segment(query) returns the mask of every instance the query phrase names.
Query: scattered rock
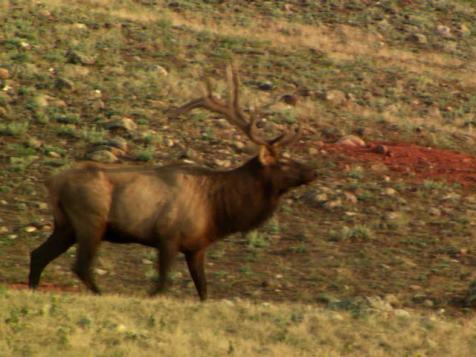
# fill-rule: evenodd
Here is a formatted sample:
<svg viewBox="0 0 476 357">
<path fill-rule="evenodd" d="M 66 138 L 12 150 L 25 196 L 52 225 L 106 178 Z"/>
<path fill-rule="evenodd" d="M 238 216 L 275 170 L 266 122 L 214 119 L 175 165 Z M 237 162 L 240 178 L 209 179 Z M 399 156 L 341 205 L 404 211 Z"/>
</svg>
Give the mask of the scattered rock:
<svg viewBox="0 0 476 357">
<path fill-rule="evenodd" d="M 294 106 L 297 104 L 299 99 L 298 96 L 290 94 L 285 94 L 280 98 L 280 102 L 281 101 L 289 105 Z"/>
<path fill-rule="evenodd" d="M 400 305 L 400 301 L 399 300 L 395 295 L 391 294 L 387 294 L 384 296 L 384 300 L 388 303 L 393 307 L 396 307 Z"/>
<path fill-rule="evenodd" d="M 61 158 L 61 154 L 58 153 L 54 151 L 49 151 L 47 152 L 47 156 L 48 156 L 52 158 Z"/>
<path fill-rule="evenodd" d="M 313 156 L 314 156 L 319 154 L 319 149 L 318 149 L 314 147 L 309 147 L 308 149 L 308 153 Z"/>
<path fill-rule="evenodd" d="M 334 127 L 324 127 L 326 128 L 322 128 L 320 132 L 323 138 L 327 140 L 338 140 L 338 138 L 340 138 L 344 136 L 344 134 L 342 130 L 338 128 Z"/>
<path fill-rule="evenodd" d="M 394 309 L 393 312 L 396 317 L 401 318 L 410 318 L 411 315 L 410 314 L 407 310 L 401 309 Z"/>
<path fill-rule="evenodd" d="M 8 116 L 8 112 L 6 108 L 2 107 L 0 107 L 0 118 L 7 118 Z"/>
<path fill-rule="evenodd" d="M 108 163 L 113 163 L 118 161 L 118 159 L 116 155 L 115 155 L 111 152 L 107 150 L 98 150 L 100 151 L 95 151 L 87 155 L 87 159 L 94 161 Z"/>
<path fill-rule="evenodd" d="M 341 145 L 343 145 L 351 147 L 365 147 L 366 145 L 366 143 L 360 138 L 354 135 L 347 135 L 338 140 L 336 144 Z"/>
<path fill-rule="evenodd" d="M 328 201 L 324 203 L 324 207 L 327 209 L 331 209 L 338 208 L 342 206 L 342 200 L 340 198 L 330 201 Z"/>
<path fill-rule="evenodd" d="M 197 151 L 194 150 L 190 148 L 186 148 L 179 154 L 178 158 L 181 159 L 187 159 L 191 160 L 195 162 L 200 161 L 200 156 Z"/>
<path fill-rule="evenodd" d="M 461 36 L 465 37 L 469 37 L 471 35 L 471 31 L 467 24 L 460 24 L 458 27 L 458 32 Z"/>
<path fill-rule="evenodd" d="M 40 140 L 34 137 L 29 137 L 25 144 L 29 147 L 36 149 L 38 149 L 42 147 L 43 146 L 43 142 Z"/>
<path fill-rule="evenodd" d="M 433 301 L 429 299 L 425 299 L 423 302 L 423 304 L 424 306 L 429 308 L 434 307 L 434 303 Z"/>
<path fill-rule="evenodd" d="M 404 218 L 403 214 L 401 212 L 395 211 L 391 211 L 393 212 L 387 212 L 385 215 L 385 220 L 392 223 L 398 222 L 403 220 Z"/>
<path fill-rule="evenodd" d="M 70 80 L 66 78 L 62 77 L 60 77 L 55 80 L 55 88 L 58 89 L 73 89 L 74 87 L 74 83 Z"/>
<path fill-rule="evenodd" d="M 127 152 L 128 148 L 128 144 L 127 140 L 121 137 L 117 136 L 110 139 L 105 142 L 105 145 L 118 148 L 125 152 Z"/>
<path fill-rule="evenodd" d="M 156 65 L 155 68 L 156 72 L 160 75 L 162 76 L 166 76 L 168 75 L 168 71 L 163 67 L 159 65 Z"/>
<path fill-rule="evenodd" d="M 68 62 L 74 64 L 91 65 L 93 64 L 97 61 L 94 57 L 86 55 L 80 52 L 73 50 L 69 50 L 66 55 Z"/>
<path fill-rule="evenodd" d="M 33 226 L 28 226 L 24 228 L 25 232 L 30 233 L 37 231 L 37 227 Z"/>
<path fill-rule="evenodd" d="M 441 216 L 442 213 L 440 209 L 435 207 L 430 207 L 428 211 L 430 215 L 438 217 Z"/>
<path fill-rule="evenodd" d="M 0 226 L 0 234 L 4 234 L 9 232 L 9 231 L 8 227 L 4 226 Z"/>
<path fill-rule="evenodd" d="M 344 196 L 347 202 L 348 202 L 352 204 L 356 204 L 358 201 L 358 199 L 356 195 L 350 192 L 344 192 Z"/>
<path fill-rule="evenodd" d="M 335 105 L 340 105 L 345 103 L 347 99 L 345 93 L 339 90 L 328 90 L 325 96 L 326 101 L 327 101 Z"/>
<path fill-rule="evenodd" d="M 270 91 L 274 89 L 274 84 L 268 81 L 264 81 L 259 83 L 258 84 L 258 89 L 265 91 Z"/>
<path fill-rule="evenodd" d="M 113 130 L 122 129 L 128 132 L 132 132 L 136 130 L 138 126 L 131 118 L 124 117 L 122 118 L 117 118 L 105 123 L 105 127 L 110 130 Z"/>
<path fill-rule="evenodd" d="M 83 23 L 74 23 L 73 25 L 72 23 L 72 28 L 79 30 L 86 30 L 88 29 L 87 25 L 86 25 Z"/>
<path fill-rule="evenodd" d="M 420 33 L 412 33 L 406 38 L 409 40 L 416 43 L 421 44 L 427 44 L 428 42 L 428 40 L 426 36 Z"/>
<path fill-rule="evenodd" d="M 221 167 L 223 167 L 227 168 L 231 166 L 231 161 L 229 160 L 224 160 L 216 159 L 215 158 L 214 163 L 217 165 Z"/>
<path fill-rule="evenodd" d="M 389 196 L 394 196 L 398 193 L 395 189 L 391 188 L 386 188 L 383 190 L 383 194 Z"/>
<path fill-rule="evenodd" d="M 10 78 L 10 73 L 8 69 L 4 68 L 0 68 L 0 78 L 1 80 L 5 80 Z"/>
<path fill-rule="evenodd" d="M 39 95 L 34 96 L 33 100 L 34 104 L 40 108 L 44 108 L 48 106 L 48 102 L 49 96 L 41 94 L 37 94 Z"/>
<path fill-rule="evenodd" d="M 95 268 L 95 272 L 99 275 L 102 276 L 107 274 L 107 271 L 103 269 L 99 268 Z"/>
<path fill-rule="evenodd" d="M 451 30 L 448 26 L 442 25 L 438 25 L 436 29 L 436 33 L 442 37 L 448 39 L 453 37 Z"/>
<path fill-rule="evenodd" d="M 321 205 L 329 200 L 329 196 L 325 193 L 320 193 L 314 190 L 308 190 L 310 191 L 306 191 L 301 197 L 301 200 L 305 203 L 311 206 L 321 206 Z"/>
<path fill-rule="evenodd" d="M 390 152 L 387 146 L 383 145 L 378 145 L 372 150 L 375 152 L 379 154 L 386 155 L 388 155 Z"/>
</svg>

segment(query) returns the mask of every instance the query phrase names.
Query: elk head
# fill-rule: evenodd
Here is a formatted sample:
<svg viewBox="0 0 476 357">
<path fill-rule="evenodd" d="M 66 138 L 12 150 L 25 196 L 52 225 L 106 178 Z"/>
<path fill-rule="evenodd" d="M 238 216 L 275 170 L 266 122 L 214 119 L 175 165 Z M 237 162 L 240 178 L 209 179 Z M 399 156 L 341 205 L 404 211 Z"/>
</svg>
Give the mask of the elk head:
<svg viewBox="0 0 476 357">
<path fill-rule="evenodd" d="M 302 163 L 282 156 L 283 148 L 291 145 L 299 139 L 301 132 L 300 126 L 286 131 L 272 139 L 266 139 L 260 135 L 258 126 L 260 118 L 260 109 L 249 110 L 247 114 L 240 108 L 240 95 L 239 91 L 240 81 L 236 66 L 229 65 L 226 70 L 227 78 L 227 95 L 226 102 L 219 99 L 213 94 L 210 81 L 206 79 L 205 94 L 201 97 L 193 100 L 174 110 L 171 116 L 176 116 L 197 108 L 202 108 L 221 115 L 230 123 L 238 128 L 253 142 L 259 146 L 259 153 L 253 160 L 257 162 L 262 176 L 266 178 L 272 185 L 274 192 L 280 195 L 286 192 L 290 189 L 310 182 L 316 178 L 315 170 Z"/>
</svg>

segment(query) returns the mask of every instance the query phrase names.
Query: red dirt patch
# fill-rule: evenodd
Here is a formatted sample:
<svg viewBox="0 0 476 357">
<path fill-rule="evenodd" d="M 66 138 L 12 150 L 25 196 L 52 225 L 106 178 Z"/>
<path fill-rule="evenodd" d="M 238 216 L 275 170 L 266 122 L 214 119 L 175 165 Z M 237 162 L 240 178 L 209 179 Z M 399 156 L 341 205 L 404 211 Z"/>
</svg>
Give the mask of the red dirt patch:
<svg viewBox="0 0 476 357">
<path fill-rule="evenodd" d="M 357 161 L 363 163 L 380 162 L 386 165 L 390 170 L 401 174 L 410 175 L 418 182 L 426 180 L 443 180 L 452 183 L 458 183 L 464 186 L 468 186 L 476 184 L 476 157 L 462 153 L 428 147 L 423 147 L 413 144 L 397 143 L 373 142 L 364 147 L 353 147 L 335 144 L 326 144 L 321 148 L 332 154 L 344 154 L 353 162 Z"/>
</svg>

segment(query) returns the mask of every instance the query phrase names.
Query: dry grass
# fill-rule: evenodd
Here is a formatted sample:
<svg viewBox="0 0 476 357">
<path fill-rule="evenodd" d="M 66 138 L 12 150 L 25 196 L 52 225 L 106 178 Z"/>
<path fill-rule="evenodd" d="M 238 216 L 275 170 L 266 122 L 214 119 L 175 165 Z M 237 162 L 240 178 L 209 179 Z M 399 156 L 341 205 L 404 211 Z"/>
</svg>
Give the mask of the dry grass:
<svg viewBox="0 0 476 357">
<path fill-rule="evenodd" d="M 24 355 L 35 356 L 77 355 L 138 356 L 193 356 L 254 355 L 279 356 L 471 356 L 476 347 L 476 319 L 450 320 L 431 314 L 407 313 L 401 310 L 374 310 L 353 317 L 349 313 L 332 311 L 312 306 L 298 305 L 258 304 L 243 300 L 200 303 L 193 301 L 182 301 L 165 298 L 151 299 L 127 298 L 116 296 L 96 297 L 64 294 L 60 295 L 3 290 L 0 295 L 0 336 L 0 356 Z"/>
</svg>

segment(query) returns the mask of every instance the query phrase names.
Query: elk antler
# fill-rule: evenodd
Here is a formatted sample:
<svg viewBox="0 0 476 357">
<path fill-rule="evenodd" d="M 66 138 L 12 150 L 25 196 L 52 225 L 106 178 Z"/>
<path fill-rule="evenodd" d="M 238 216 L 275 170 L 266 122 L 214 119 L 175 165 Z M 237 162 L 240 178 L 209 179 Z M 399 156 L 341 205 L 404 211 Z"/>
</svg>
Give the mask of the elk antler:
<svg viewBox="0 0 476 357">
<path fill-rule="evenodd" d="M 172 116 L 177 116 L 181 114 L 197 108 L 203 108 L 222 115 L 233 125 L 237 127 L 254 142 L 259 145 L 273 146 L 275 148 L 290 144 L 296 140 L 299 134 L 299 130 L 296 132 L 287 131 L 276 138 L 271 140 L 267 140 L 259 136 L 257 124 L 259 121 L 259 110 L 250 111 L 249 115 L 245 114 L 240 105 L 240 95 L 239 90 L 240 82 L 236 67 L 228 65 L 226 73 L 227 75 L 227 94 L 226 103 L 220 100 L 213 95 L 210 81 L 206 79 L 206 89 L 203 97 L 198 98 L 191 101 L 173 111 Z"/>
</svg>

